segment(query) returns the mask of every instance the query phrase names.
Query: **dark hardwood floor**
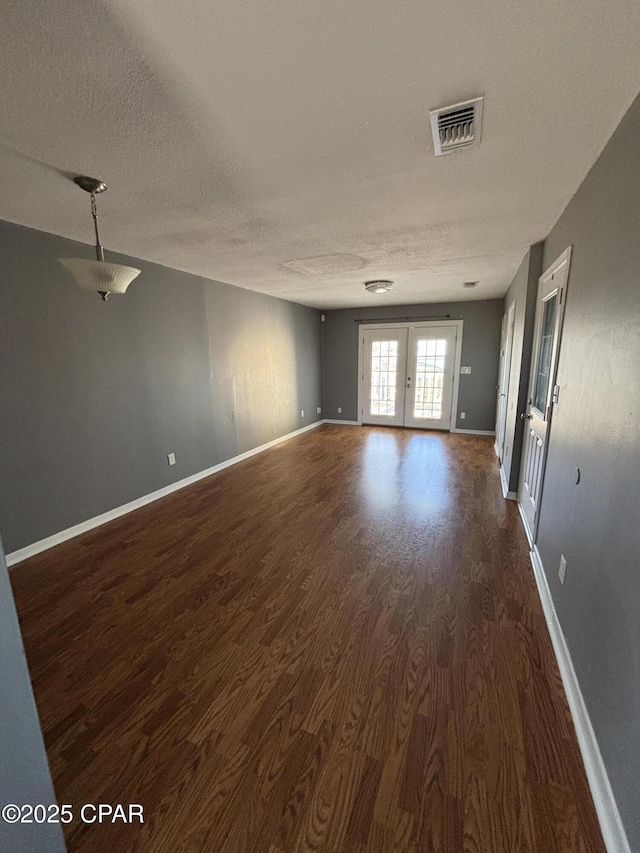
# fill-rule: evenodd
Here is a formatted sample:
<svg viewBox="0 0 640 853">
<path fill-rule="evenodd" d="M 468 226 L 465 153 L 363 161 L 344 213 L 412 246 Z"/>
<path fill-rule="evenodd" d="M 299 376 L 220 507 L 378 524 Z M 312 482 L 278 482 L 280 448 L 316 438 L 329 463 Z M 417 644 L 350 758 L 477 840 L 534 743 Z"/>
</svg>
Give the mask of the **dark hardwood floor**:
<svg viewBox="0 0 640 853">
<path fill-rule="evenodd" d="M 502 499 L 491 438 L 388 429 L 323 426 L 17 566 L 12 579 L 59 803 L 142 803 L 145 825 L 84 825 L 76 818 L 66 831 L 71 853 L 210 851 L 214 853 L 292 853 L 302 851 L 405 853 L 603 853 L 604 849 L 528 557 L 528 549 L 515 504 Z"/>
</svg>

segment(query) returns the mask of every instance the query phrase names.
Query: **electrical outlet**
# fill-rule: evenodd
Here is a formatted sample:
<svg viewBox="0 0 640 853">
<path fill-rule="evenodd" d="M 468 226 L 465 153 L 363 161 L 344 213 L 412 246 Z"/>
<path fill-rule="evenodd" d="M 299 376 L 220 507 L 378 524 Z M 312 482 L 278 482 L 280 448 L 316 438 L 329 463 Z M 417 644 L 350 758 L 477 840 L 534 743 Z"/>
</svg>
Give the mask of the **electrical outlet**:
<svg viewBox="0 0 640 853">
<path fill-rule="evenodd" d="M 302 417 L 300 418 L 304 418 L 305 415 L 304 410 L 301 410 L 300 416 Z"/>
<path fill-rule="evenodd" d="M 564 585 L 567 566 L 566 560 L 563 555 L 561 555 L 559 569 L 559 578 L 561 583 Z"/>
<path fill-rule="evenodd" d="M 337 413 L 340 414 L 342 414 L 342 408 L 340 407 L 337 408 Z"/>
<path fill-rule="evenodd" d="M 176 464 L 176 460 L 175 453 L 170 453 L 167 455 L 168 465 L 172 466 Z"/>
<path fill-rule="evenodd" d="M 318 406 L 316 412 L 317 410 L 317 414 L 320 414 L 322 410 L 320 406 Z"/>
<path fill-rule="evenodd" d="M 465 419 L 466 417 L 466 413 L 461 411 L 460 416 L 461 419 Z"/>
</svg>

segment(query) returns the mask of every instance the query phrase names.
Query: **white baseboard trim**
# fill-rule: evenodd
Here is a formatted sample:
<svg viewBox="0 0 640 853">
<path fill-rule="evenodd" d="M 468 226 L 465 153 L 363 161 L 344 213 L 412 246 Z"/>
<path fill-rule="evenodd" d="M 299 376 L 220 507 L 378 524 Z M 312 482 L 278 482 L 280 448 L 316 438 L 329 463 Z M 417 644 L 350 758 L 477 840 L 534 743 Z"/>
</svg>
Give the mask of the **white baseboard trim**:
<svg viewBox="0 0 640 853">
<path fill-rule="evenodd" d="M 505 473 L 501 465 L 500 469 L 500 476 L 503 495 L 504 498 L 510 500 L 516 500 L 517 496 L 515 492 L 509 491 Z"/>
<path fill-rule="evenodd" d="M 584 701 L 563 632 L 557 616 L 538 549 L 535 545 L 531 552 L 531 560 L 539 594 L 574 724 L 582 757 L 604 840 L 608 853 L 631 853 L 628 842 L 610 784 L 606 770 Z"/>
<path fill-rule="evenodd" d="M 323 424 L 325 420 L 320 420 L 222 462 L 216 465 L 120 506 L 38 541 L 6 555 L 6 560 L 9 567 L 79 535 L 144 506 L 220 471 L 302 434 Z"/>
<path fill-rule="evenodd" d="M 324 421 L 325 424 L 349 425 L 354 426 L 358 425 L 362 425 L 361 422 L 353 420 L 326 419 Z"/>
<path fill-rule="evenodd" d="M 495 430 L 475 430 L 471 429 L 451 428 L 449 432 L 454 433 L 463 434 L 480 435 L 495 436 Z"/>
</svg>

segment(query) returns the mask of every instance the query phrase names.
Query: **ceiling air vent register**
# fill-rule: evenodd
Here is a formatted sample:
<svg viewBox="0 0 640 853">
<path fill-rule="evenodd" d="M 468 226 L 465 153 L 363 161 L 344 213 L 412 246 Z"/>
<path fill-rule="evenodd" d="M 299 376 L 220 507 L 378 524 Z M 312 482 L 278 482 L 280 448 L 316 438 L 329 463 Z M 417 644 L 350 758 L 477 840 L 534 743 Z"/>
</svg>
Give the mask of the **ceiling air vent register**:
<svg viewBox="0 0 640 853">
<path fill-rule="evenodd" d="M 435 155 L 440 156 L 447 153 L 474 145 L 479 143 L 481 137 L 483 97 L 479 96 L 473 99 L 450 106 L 429 111 L 430 115 Z"/>
</svg>

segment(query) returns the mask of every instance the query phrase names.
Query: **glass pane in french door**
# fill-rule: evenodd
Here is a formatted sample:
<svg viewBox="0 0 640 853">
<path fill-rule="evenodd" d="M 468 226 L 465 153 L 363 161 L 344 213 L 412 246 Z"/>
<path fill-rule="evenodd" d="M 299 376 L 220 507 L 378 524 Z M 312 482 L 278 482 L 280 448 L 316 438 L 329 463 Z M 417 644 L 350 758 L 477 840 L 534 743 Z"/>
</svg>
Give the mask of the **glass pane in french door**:
<svg viewBox="0 0 640 853">
<path fill-rule="evenodd" d="M 557 292 L 545 301 L 539 350 L 534 389 L 534 407 L 546 417 L 546 409 L 555 331 L 557 307 Z"/>
<path fill-rule="evenodd" d="M 440 420 L 443 416 L 443 396 L 447 350 L 447 340 L 443 338 L 430 338 L 417 340 L 415 387 L 413 406 L 413 417 L 417 419 L 427 419 Z"/>
<path fill-rule="evenodd" d="M 371 395 L 370 414 L 374 416 L 396 416 L 396 397 L 398 358 L 398 340 L 379 340 L 371 342 Z"/>
</svg>

